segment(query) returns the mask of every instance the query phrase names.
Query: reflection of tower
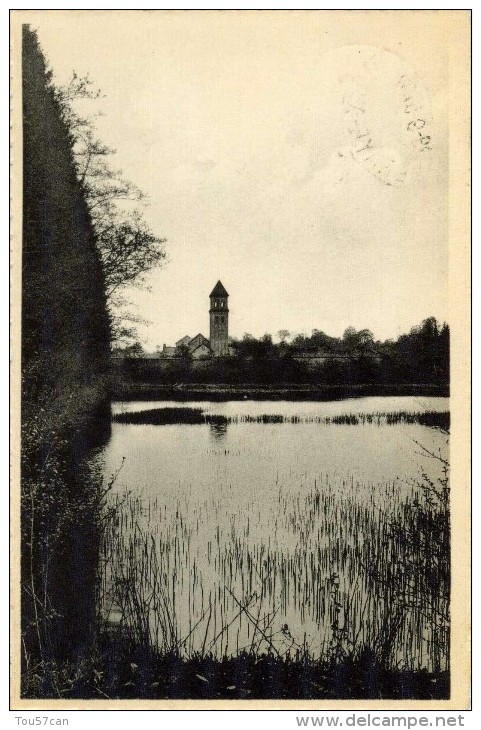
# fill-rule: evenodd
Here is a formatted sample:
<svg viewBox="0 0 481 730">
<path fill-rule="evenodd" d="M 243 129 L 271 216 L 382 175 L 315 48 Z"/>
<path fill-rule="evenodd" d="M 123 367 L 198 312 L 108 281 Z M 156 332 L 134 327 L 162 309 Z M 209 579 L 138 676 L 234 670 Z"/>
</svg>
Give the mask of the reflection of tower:
<svg viewBox="0 0 481 730">
<path fill-rule="evenodd" d="M 213 352 L 214 356 L 227 356 L 229 353 L 228 336 L 228 294 L 219 279 L 210 295 L 210 346 Z"/>
<path fill-rule="evenodd" d="M 209 422 L 210 435 L 213 440 L 217 441 L 221 441 L 226 437 L 227 433 L 228 424 L 226 419 L 225 423 L 220 421 L 218 422 Z"/>
</svg>

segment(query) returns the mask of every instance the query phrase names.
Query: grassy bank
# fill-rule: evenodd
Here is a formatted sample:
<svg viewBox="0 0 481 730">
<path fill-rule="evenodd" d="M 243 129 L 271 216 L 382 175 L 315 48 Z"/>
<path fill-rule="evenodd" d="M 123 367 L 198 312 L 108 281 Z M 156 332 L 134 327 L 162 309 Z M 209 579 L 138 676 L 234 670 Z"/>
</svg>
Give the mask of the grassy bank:
<svg viewBox="0 0 481 730">
<path fill-rule="evenodd" d="M 108 633 L 101 637 L 95 655 L 80 665 L 67 664 L 51 666 L 45 674 L 41 695 L 34 692 L 32 696 L 71 699 L 201 699 L 205 700 L 302 699 L 422 699 L 429 700 L 449 698 L 449 672 L 435 673 L 387 670 L 368 652 L 356 660 L 346 659 L 341 662 L 319 662 L 300 656 L 281 658 L 266 654 L 258 657 L 248 653 L 220 660 L 210 656 L 196 656 L 186 659 L 176 654 L 161 654 L 148 647 L 132 643 L 126 637 L 113 639 Z"/>
<path fill-rule="evenodd" d="M 198 400 L 220 401 L 249 399 L 254 400 L 306 400 L 321 401 L 370 396 L 432 396 L 449 397 L 449 384 L 408 384 L 386 385 L 376 384 L 354 385 L 341 385 L 321 384 L 317 385 L 295 384 L 283 384 L 274 386 L 245 383 L 233 385 L 218 383 L 201 384 L 179 383 L 173 385 L 157 383 L 138 383 L 117 381 L 114 385 L 112 397 L 116 400 L 143 400 L 170 399 L 179 401 Z"/>
</svg>

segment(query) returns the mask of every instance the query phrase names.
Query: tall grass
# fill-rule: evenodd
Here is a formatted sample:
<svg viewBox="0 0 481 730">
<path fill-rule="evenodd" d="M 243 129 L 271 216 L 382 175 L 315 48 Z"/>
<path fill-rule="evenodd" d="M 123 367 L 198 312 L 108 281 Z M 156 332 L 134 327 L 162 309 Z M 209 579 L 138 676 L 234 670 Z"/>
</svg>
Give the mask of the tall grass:
<svg viewBox="0 0 481 730">
<path fill-rule="evenodd" d="M 207 497 L 193 508 L 188 492 L 178 497 L 174 509 L 167 507 L 159 496 L 149 500 L 127 495 L 117 504 L 102 541 L 103 568 L 100 601 L 102 616 L 110 630 L 128 634 L 162 652 L 188 658 L 211 656 L 220 659 L 248 654 L 281 658 L 306 657 L 326 662 L 360 659 L 367 652 L 385 667 L 390 669 L 442 671 L 449 666 L 449 513 L 447 465 L 440 462 L 441 472 L 436 480 L 423 474 L 417 484 L 377 484 L 322 476 L 294 494 L 277 484 L 277 507 L 268 517 L 257 502 L 229 511 L 221 498 Z"/>
</svg>

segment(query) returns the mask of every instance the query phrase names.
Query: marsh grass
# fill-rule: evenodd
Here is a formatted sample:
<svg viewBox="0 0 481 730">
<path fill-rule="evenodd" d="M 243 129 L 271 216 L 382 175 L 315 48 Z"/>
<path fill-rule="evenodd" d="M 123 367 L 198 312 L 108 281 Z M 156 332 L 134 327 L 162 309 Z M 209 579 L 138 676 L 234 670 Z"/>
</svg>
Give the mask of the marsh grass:
<svg viewBox="0 0 481 730">
<path fill-rule="evenodd" d="M 424 475 L 419 483 L 400 488 L 399 482 L 382 485 L 354 481 L 315 480 L 307 493 L 287 494 L 279 484 L 276 511 L 268 520 L 257 505 L 231 513 L 227 521 L 223 500 L 212 497 L 195 506 L 193 517 L 188 497 L 179 498 L 174 509 L 168 509 L 159 498 L 151 500 L 128 496 L 114 509 L 115 518 L 107 527 L 102 544 L 103 564 L 100 604 L 105 630 L 113 636 L 131 636 L 139 646 L 152 646 L 160 656 L 175 656 L 187 661 L 210 658 L 219 662 L 242 656 L 269 657 L 278 661 L 315 662 L 330 666 L 366 661 L 367 656 L 386 671 L 441 672 L 449 669 L 449 507 L 447 473 L 443 472 L 436 482 Z M 205 524 L 214 526 L 206 540 Z"/>
<path fill-rule="evenodd" d="M 201 408 L 177 407 L 165 407 L 145 410 L 117 413 L 112 417 L 115 422 L 127 424 L 161 425 L 176 424 L 189 424 L 194 425 L 204 424 L 219 425 L 256 423 L 257 424 L 280 424 L 284 423 L 301 424 L 312 423 L 330 425 L 361 425 L 370 424 L 379 425 L 418 424 L 439 428 L 448 431 L 450 424 L 450 415 L 448 411 L 439 412 L 433 411 L 418 413 L 404 411 L 387 413 L 370 413 L 344 414 L 332 416 L 306 416 L 273 414 L 243 415 L 226 416 L 222 414 L 205 413 Z"/>
<path fill-rule="evenodd" d="M 121 423 L 162 425 L 173 424 L 202 424 L 206 422 L 201 408 L 179 407 L 166 407 L 134 412 L 118 413 L 113 416 L 113 421 Z"/>
<path fill-rule="evenodd" d="M 449 466 L 445 458 L 418 442 L 415 449 L 432 466 L 414 480 L 381 483 L 333 474 L 302 478 L 302 483 L 263 485 L 274 493 L 267 513 L 260 494 L 241 500 L 228 489 L 195 497 L 187 485 L 170 501 L 163 495 L 145 496 L 111 490 L 116 474 L 109 480 L 102 506 L 101 560 L 99 566 L 97 640 L 91 653 L 69 662 L 47 661 L 25 676 L 24 696 L 79 698 L 377 698 L 449 698 L 449 599 L 450 583 Z"/>
</svg>

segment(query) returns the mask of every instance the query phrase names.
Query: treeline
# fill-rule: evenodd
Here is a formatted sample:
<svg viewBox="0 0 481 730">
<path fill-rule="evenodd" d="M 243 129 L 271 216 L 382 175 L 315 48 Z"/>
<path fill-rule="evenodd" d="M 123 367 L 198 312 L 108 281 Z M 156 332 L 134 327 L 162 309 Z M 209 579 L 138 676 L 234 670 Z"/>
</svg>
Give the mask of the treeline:
<svg viewBox="0 0 481 730">
<path fill-rule="evenodd" d="M 237 357 L 241 362 L 254 364 L 254 371 L 260 372 L 268 378 L 281 374 L 288 380 L 297 378 L 332 383 L 360 384 L 365 383 L 427 383 L 432 384 L 449 382 L 449 328 L 447 324 L 440 324 L 432 316 L 396 340 L 376 341 L 372 333 L 366 329 L 358 331 L 351 327 L 346 329 L 342 338 L 332 337 L 319 330 L 313 330 L 311 336 L 298 335 L 289 342 L 285 331 L 280 331 L 281 342 L 276 345 L 269 334 L 258 340 L 246 334 L 242 340 L 231 342 Z"/>
<path fill-rule="evenodd" d="M 23 237 L 22 260 L 22 349 L 21 534 L 21 619 L 23 695 L 42 695 L 55 685 L 54 675 L 47 668 L 60 657 L 76 660 L 87 650 L 94 631 L 95 605 L 94 586 L 97 568 L 96 507 L 99 501 L 100 479 L 88 468 L 89 449 L 105 435 L 109 413 L 109 368 L 110 324 L 106 304 L 104 275 L 85 196 L 73 162 L 73 139 L 66 125 L 35 32 L 24 25 L 22 51 L 23 109 Z M 40 684 L 33 693 L 32 676 Z"/>
<path fill-rule="evenodd" d="M 289 332 L 280 330 L 281 342 L 275 343 L 269 333 L 258 339 L 246 333 L 241 340 L 230 340 L 234 356 L 194 363 L 185 348 L 178 356 L 160 367 L 158 359 L 142 359 L 142 350 L 138 345 L 126 359 L 116 361 L 117 374 L 126 382 L 201 383 L 220 383 L 231 384 L 242 383 L 265 384 L 297 383 L 339 385 L 353 385 L 372 384 L 387 385 L 418 384 L 449 385 L 449 328 L 447 324 L 440 324 L 432 316 L 396 340 L 376 341 L 369 330 L 346 329 L 342 338 L 331 337 L 315 329 L 310 336 L 299 335 L 289 340 Z"/>
</svg>

